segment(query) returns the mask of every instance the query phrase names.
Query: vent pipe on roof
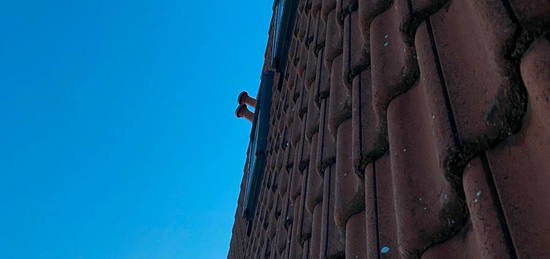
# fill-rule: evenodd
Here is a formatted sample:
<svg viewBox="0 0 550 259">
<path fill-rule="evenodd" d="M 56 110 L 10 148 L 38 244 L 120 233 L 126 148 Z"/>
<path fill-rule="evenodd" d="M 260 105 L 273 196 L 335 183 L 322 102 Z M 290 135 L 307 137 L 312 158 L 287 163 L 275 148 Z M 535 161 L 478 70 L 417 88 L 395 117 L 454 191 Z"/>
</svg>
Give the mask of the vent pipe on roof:
<svg viewBox="0 0 550 259">
<path fill-rule="evenodd" d="M 250 121 L 251 122 L 253 122 L 254 118 L 254 113 L 249 110 L 246 104 L 242 104 L 238 106 L 235 112 L 237 117 L 243 117 Z"/>
<path fill-rule="evenodd" d="M 244 104 L 252 106 L 254 109 L 256 105 L 256 99 L 250 97 L 246 91 L 243 91 L 239 94 L 238 99 L 238 104 L 240 105 L 244 105 Z"/>
</svg>

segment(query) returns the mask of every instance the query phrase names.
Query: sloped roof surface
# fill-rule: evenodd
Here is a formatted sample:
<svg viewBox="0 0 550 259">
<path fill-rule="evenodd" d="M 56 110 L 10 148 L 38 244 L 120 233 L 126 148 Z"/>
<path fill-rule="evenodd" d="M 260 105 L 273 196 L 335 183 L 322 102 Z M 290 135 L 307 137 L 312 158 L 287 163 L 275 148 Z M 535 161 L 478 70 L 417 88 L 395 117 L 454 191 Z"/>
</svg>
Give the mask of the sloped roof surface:
<svg viewBox="0 0 550 259">
<path fill-rule="evenodd" d="M 267 161 L 257 209 L 252 221 L 244 220 L 241 209 L 246 182 L 242 186 L 228 258 L 550 258 L 550 82 L 550 36 L 550 2 L 543 0 L 393 0 L 300 0 L 285 74 L 275 74 L 268 144 Z M 270 51 L 267 47 L 265 71 L 269 70 Z"/>
</svg>

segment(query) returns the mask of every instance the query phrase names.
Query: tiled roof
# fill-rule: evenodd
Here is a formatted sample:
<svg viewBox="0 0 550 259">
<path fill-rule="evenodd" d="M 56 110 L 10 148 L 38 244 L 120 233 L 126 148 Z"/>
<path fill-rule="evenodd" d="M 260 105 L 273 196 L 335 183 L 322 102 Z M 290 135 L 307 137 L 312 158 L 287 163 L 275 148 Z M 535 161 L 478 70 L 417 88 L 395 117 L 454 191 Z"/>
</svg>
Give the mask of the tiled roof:
<svg viewBox="0 0 550 259">
<path fill-rule="evenodd" d="M 252 221 L 241 217 L 246 184 L 243 180 L 228 258 L 550 258 L 550 70 L 550 3 L 546 0 L 300 0 L 284 74 L 275 73 L 266 165 L 256 211 Z M 270 70 L 270 50 L 268 46 L 264 71 Z"/>
</svg>

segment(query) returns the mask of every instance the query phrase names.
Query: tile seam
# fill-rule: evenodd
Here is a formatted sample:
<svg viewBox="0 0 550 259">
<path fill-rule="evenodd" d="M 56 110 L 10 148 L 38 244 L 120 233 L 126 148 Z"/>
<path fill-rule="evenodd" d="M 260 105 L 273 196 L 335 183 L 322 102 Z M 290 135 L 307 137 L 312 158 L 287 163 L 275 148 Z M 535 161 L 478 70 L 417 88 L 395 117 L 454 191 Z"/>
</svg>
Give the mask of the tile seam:
<svg viewBox="0 0 550 259">
<path fill-rule="evenodd" d="M 377 258 L 380 259 L 380 252 L 379 254 L 380 248 L 380 233 L 379 229 L 378 208 L 378 196 L 377 192 L 376 169 L 376 164 L 376 160 L 372 162 L 372 169 L 373 173 L 372 181 L 374 201 L 374 206 L 375 214 L 374 212 L 375 217 L 376 237 L 376 245 L 377 249 L 376 254 L 377 254 Z"/>
<path fill-rule="evenodd" d="M 506 245 L 508 249 L 512 259 L 517 259 L 518 257 L 517 249 L 512 236 L 509 229 L 509 224 L 503 209 L 502 202 L 499 194 L 495 184 L 493 171 L 490 166 L 486 153 L 482 152 L 480 156 L 484 171 L 487 182 L 496 207 L 496 212 L 498 216 L 498 220 L 504 233 L 504 237 L 506 241 Z"/>
</svg>

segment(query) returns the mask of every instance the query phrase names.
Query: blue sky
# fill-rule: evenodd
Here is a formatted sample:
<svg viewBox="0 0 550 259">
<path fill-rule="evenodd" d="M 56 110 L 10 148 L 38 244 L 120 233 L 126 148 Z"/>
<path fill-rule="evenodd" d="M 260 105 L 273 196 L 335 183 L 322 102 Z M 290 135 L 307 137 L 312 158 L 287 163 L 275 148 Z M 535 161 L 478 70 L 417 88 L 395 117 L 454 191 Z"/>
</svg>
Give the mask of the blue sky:
<svg viewBox="0 0 550 259">
<path fill-rule="evenodd" d="M 248 122 L 234 117 L 237 94 L 244 89 L 253 95 L 257 92 L 271 13 L 272 0 L 239 1 L 143 0 L 19 1 L 3 1 L 0 10 L 0 140 L 0 257 L 8 259 L 123 258 L 169 259 L 176 258 L 226 258 L 229 243 L 250 127 Z"/>
</svg>

